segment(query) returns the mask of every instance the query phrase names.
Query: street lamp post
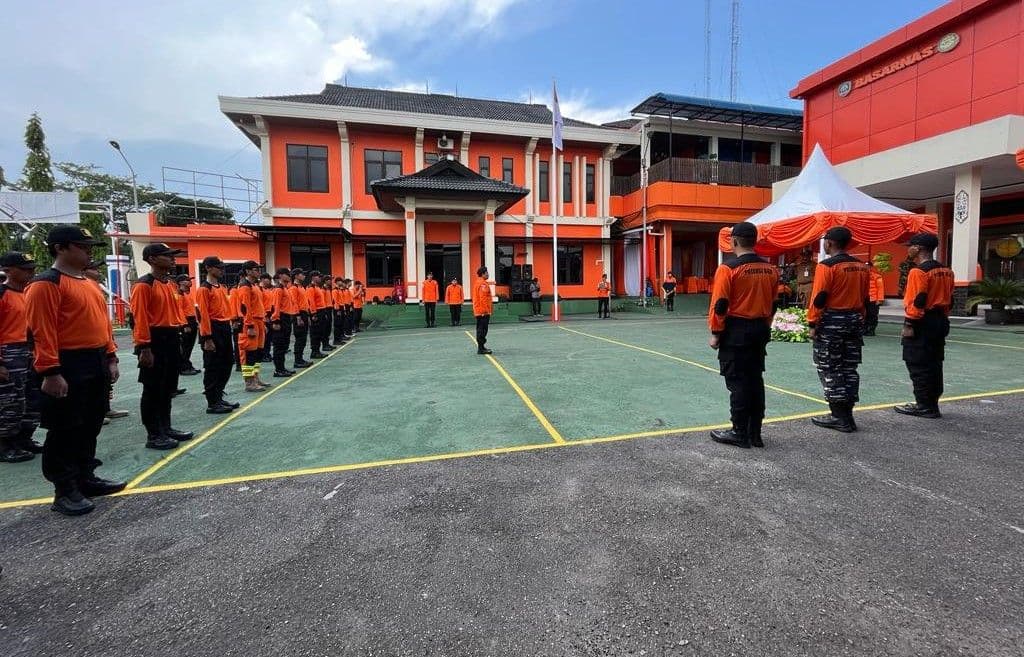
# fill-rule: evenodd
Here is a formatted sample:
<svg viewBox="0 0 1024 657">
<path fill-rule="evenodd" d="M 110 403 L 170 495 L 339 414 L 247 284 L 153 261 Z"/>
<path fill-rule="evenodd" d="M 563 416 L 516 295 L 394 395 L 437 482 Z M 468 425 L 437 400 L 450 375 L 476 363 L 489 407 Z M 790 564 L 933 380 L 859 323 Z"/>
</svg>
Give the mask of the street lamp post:
<svg viewBox="0 0 1024 657">
<path fill-rule="evenodd" d="M 123 152 L 119 143 L 114 140 L 110 140 L 109 144 L 119 153 L 131 172 L 133 197 L 133 210 L 138 211 L 139 207 L 137 189 L 137 182 L 136 175 L 133 168 Z"/>
</svg>

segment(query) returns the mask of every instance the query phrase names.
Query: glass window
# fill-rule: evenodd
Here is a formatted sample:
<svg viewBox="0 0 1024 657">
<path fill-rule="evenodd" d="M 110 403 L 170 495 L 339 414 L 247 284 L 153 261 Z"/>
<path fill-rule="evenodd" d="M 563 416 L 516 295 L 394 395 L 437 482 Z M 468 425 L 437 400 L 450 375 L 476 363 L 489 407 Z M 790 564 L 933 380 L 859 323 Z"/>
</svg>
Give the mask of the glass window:
<svg viewBox="0 0 1024 657">
<path fill-rule="evenodd" d="M 586 203 L 595 203 L 595 165 L 588 164 L 585 169 L 586 183 L 585 189 L 586 199 Z"/>
<path fill-rule="evenodd" d="M 538 195 L 539 201 L 544 202 L 549 201 L 549 191 L 550 177 L 549 162 L 541 160 L 539 164 L 538 177 Z"/>
<path fill-rule="evenodd" d="M 309 192 L 328 192 L 328 166 L 327 161 L 328 151 L 326 146 L 316 146 L 289 144 L 286 146 L 287 156 L 287 175 L 289 191 Z"/>
<path fill-rule="evenodd" d="M 365 179 L 365 192 L 368 194 L 372 193 L 371 183 L 378 180 L 402 176 L 402 151 L 390 151 L 366 149 L 364 153 Z"/>
<path fill-rule="evenodd" d="M 395 244 L 366 244 L 366 256 L 367 286 L 385 286 L 390 287 L 394 282 L 394 277 L 403 278 L 403 246 Z"/>
<path fill-rule="evenodd" d="M 511 272 L 514 260 L 514 246 L 510 244 L 495 244 L 495 283 L 505 285 L 510 284 L 511 276 Z"/>
<path fill-rule="evenodd" d="M 439 157 L 438 153 L 434 152 L 426 152 L 424 155 L 425 166 L 429 166 L 435 164 L 439 161 Z"/>
<path fill-rule="evenodd" d="M 486 177 L 490 177 L 490 158 L 486 156 L 480 156 L 478 159 L 478 173 L 482 176 Z"/>
<path fill-rule="evenodd" d="M 563 166 L 562 199 L 561 198 L 562 203 L 571 203 L 573 198 L 572 193 L 572 166 L 571 162 L 563 162 Z"/>
<path fill-rule="evenodd" d="M 507 183 L 513 183 L 514 175 L 513 162 L 514 162 L 513 158 L 502 158 L 502 180 Z"/>
<path fill-rule="evenodd" d="M 558 251 L 558 280 L 560 285 L 581 285 L 583 282 L 583 246 L 579 244 L 559 244 Z"/>
</svg>

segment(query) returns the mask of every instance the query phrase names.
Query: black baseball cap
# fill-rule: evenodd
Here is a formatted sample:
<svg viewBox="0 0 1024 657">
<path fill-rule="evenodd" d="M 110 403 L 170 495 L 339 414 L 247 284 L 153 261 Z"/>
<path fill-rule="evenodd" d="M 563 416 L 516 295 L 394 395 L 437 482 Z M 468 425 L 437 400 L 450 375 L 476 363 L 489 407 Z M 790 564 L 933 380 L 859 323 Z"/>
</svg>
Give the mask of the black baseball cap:
<svg viewBox="0 0 1024 657">
<path fill-rule="evenodd" d="M 281 267 L 276 270 L 275 274 L 276 276 L 283 275 L 291 275 L 291 270 L 290 270 L 286 267 Z"/>
<path fill-rule="evenodd" d="M 218 268 L 224 268 L 224 262 L 217 256 L 208 256 L 203 259 L 202 263 L 205 268 L 215 267 Z"/>
<path fill-rule="evenodd" d="M 94 246 L 103 244 L 104 240 L 95 238 L 88 230 L 79 226 L 71 225 L 60 225 L 51 229 L 47 235 L 46 242 L 48 245 L 73 243 Z"/>
<path fill-rule="evenodd" d="M 265 272 L 264 272 L 260 274 L 259 278 L 262 279 L 270 279 L 272 278 L 270 274 Z"/>
<path fill-rule="evenodd" d="M 248 260 L 243 262 L 241 266 L 242 270 L 244 271 L 256 268 L 260 268 L 260 264 L 253 260 Z"/>
<path fill-rule="evenodd" d="M 35 268 L 39 265 L 33 259 L 31 255 L 16 251 L 9 251 L 0 256 L 0 267 L 10 267 L 26 269 Z"/>
<path fill-rule="evenodd" d="M 144 260 L 156 256 L 164 255 L 177 256 L 184 255 L 188 252 L 178 249 L 173 249 L 164 243 L 154 243 L 146 246 L 143 250 L 142 256 Z"/>
<path fill-rule="evenodd" d="M 180 274 L 175 277 L 176 282 L 181 282 L 190 281 L 193 279 L 187 274 Z"/>
<path fill-rule="evenodd" d="M 734 237 L 757 238 L 757 229 L 755 225 L 749 222 L 741 222 L 734 225 L 731 234 Z"/>
<path fill-rule="evenodd" d="M 311 277 L 317 276 L 321 276 L 321 272 L 318 270 L 312 270 L 307 274 Z"/>
<path fill-rule="evenodd" d="M 298 274 L 302 274 L 306 273 L 300 268 L 295 268 L 291 270 L 290 269 L 289 275 L 294 276 Z"/>
<path fill-rule="evenodd" d="M 919 233 L 911 237 L 908 243 L 908 245 L 921 247 L 928 250 L 933 250 L 938 247 L 939 243 L 938 237 L 936 235 L 929 233 Z"/>
</svg>

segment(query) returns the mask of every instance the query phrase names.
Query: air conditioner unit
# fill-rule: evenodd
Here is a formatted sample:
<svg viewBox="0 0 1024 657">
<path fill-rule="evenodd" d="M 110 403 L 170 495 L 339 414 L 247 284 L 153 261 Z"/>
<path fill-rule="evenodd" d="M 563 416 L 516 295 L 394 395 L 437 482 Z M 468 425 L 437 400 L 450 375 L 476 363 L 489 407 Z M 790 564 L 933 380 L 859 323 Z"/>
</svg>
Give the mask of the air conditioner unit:
<svg viewBox="0 0 1024 657">
<path fill-rule="evenodd" d="M 437 139 L 437 147 L 441 150 L 454 150 L 454 144 L 453 139 L 448 138 L 445 134 L 441 137 Z"/>
</svg>

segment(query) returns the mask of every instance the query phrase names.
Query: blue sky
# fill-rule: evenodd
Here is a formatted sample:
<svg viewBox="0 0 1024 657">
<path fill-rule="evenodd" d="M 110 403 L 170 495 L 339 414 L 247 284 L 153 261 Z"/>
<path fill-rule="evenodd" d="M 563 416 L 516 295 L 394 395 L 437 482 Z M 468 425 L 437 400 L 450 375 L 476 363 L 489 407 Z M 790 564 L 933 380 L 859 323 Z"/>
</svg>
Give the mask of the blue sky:
<svg viewBox="0 0 1024 657">
<path fill-rule="evenodd" d="M 0 163 L 9 179 L 17 178 L 25 158 L 22 135 L 26 118 L 34 110 L 42 115 L 53 159 L 92 163 L 119 175 L 126 167 L 106 141 L 118 139 L 143 181 L 160 187 L 162 165 L 260 177 L 257 150 L 218 112 L 216 95 L 265 95 L 319 91 L 324 80 L 345 78 L 352 85 L 453 92 L 477 97 L 548 102 L 552 77 L 558 80 L 563 115 L 599 122 L 623 117 L 638 101 L 657 91 L 704 96 L 704 0 L 658 0 L 651 2 L 500 0 L 351 0 L 214 2 L 186 0 L 174 3 L 64 2 L 45 0 L 6 8 L 5 17 L 14 27 L 0 44 Z M 787 96 L 799 79 L 941 5 L 940 0 L 741 0 L 738 101 L 800 107 Z M 712 97 L 729 98 L 729 0 L 712 0 Z"/>
</svg>

